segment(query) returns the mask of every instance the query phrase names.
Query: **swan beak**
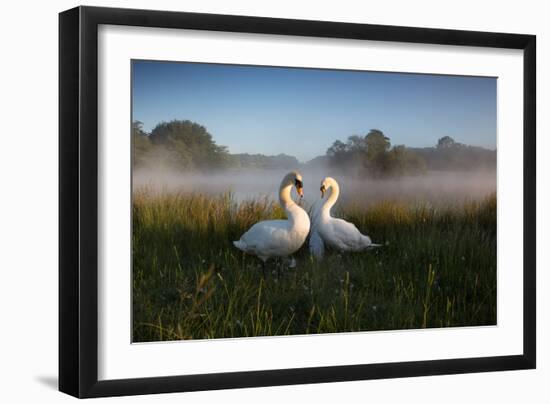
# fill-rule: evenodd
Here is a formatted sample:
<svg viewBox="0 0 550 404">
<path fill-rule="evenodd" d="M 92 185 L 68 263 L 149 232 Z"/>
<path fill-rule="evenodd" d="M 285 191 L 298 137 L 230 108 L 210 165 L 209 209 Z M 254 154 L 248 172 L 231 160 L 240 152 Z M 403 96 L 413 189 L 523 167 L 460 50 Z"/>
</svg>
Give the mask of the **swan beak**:
<svg viewBox="0 0 550 404">
<path fill-rule="evenodd" d="M 323 184 L 320 189 L 321 193 L 321 198 L 325 198 L 324 197 L 326 190 L 325 186 Z"/>
<path fill-rule="evenodd" d="M 297 191 L 301 199 L 302 197 L 303 199 L 304 194 L 303 193 L 303 188 L 299 187 L 301 188 L 297 188 Z"/>
</svg>

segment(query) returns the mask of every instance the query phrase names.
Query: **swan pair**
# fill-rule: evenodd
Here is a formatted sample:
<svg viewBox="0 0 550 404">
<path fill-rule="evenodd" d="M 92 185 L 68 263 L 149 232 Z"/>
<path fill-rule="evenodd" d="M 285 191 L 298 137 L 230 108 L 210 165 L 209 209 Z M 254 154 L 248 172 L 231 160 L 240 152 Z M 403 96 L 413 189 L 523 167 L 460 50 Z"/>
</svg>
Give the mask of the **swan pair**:
<svg viewBox="0 0 550 404">
<path fill-rule="evenodd" d="M 287 174 L 282 180 L 279 190 L 279 202 L 287 214 L 288 220 L 271 220 L 258 222 L 251 227 L 238 241 L 234 241 L 234 245 L 243 252 L 258 256 L 264 263 L 271 257 L 289 257 L 302 246 L 311 230 L 310 245 L 310 251 L 315 257 L 320 258 L 324 255 L 325 245 L 341 251 L 357 251 L 376 246 L 369 237 L 364 235 L 351 223 L 330 216 L 330 210 L 337 200 L 339 195 L 339 187 L 337 182 L 329 176 L 322 181 L 320 190 L 322 199 L 330 189 L 330 194 L 325 203 L 312 214 L 313 223 L 312 227 L 307 212 L 291 199 L 291 188 L 295 186 L 300 198 L 303 197 L 303 180 L 301 175 L 294 171 Z M 291 260 L 291 267 L 295 264 L 295 260 Z"/>
</svg>

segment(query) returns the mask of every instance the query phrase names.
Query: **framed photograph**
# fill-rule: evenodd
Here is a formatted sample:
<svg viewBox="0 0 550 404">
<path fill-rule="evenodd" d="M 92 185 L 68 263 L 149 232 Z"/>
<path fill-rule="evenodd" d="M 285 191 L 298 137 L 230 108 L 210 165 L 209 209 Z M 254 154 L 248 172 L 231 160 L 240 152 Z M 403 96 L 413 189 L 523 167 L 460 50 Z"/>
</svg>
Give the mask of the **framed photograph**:
<svg viewBox="0 0 550 404">
<path fill-rule="evenodd" d="M 536 367 L 535 208 L 536 38 L 528 35 L 142 10 L 79 7 L 59 14 L 60 255 L 59 282 L 59 390 L 79 398 L 524 369 Z"/>
</svg>

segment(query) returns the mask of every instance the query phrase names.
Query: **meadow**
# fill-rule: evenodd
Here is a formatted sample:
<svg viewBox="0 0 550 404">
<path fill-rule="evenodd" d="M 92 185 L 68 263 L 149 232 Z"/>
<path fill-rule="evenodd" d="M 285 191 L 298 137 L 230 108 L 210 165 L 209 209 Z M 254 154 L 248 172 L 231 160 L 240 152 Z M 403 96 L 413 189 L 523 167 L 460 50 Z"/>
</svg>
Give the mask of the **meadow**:
<svg viewBox="0 0 550 404">
<path fill-rule="evenodd" d="M 270 196 L 237 198 L 230 192 L 209 193 L 154 190 L 143 185 L 134 189 L 132 206 L 133 314 L 133 342 L 242 337 L 490 325 L 496 325 L 496 194 L 490 193 L 484 197 L 453 203 L 436 204 L 425 201 L 412 202 L 386 198 L 366 205 L 357 199 L 338 204 L 332 214 L 349 220 L 383 247 L 358 253 L 341 254 L 330 250 L 323 261 L 310 258 L 306 242 L 296 255 L 297 267 L 290 269 L 275 261 L 269 261 L 264 272 L 257 257 L 243 254 L 232 245 L 253 223 L 262 219 L 285 218 L 284 212 Z"/>
</svg>

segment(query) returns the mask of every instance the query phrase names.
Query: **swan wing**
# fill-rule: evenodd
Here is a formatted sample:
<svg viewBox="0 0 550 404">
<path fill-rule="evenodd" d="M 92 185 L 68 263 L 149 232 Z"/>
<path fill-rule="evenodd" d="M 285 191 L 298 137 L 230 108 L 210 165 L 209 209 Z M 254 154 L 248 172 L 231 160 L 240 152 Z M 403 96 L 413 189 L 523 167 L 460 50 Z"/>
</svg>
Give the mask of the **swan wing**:
<svg viewBox="0 0 550 404">
<path fill-rule="evenodd" d="M 372 244 L 371 239 L 367 236 L 362 234 L 353 223 L 348 222 L 342 219 L 332 219 L 330 225 L 330 238 L 335 247 L 341 250 L 348 251 L 356 251 L 364 249 L 368 247 Z"/>
<path fill-rule="evenodd" d="M 294 240 L 291 236 L 291 226 L 289 220 L 271 220 L 259 222 L 253 225 L 238 241 L 234 242 L 235 246 L 245 252 L 267 258 L 275 256 L 286 256 L 292 253 L 297 249 Z"/>
<path fill-rule="evenodd" d="M 289 221 L 285 220 L 270 220 L 256 223 L 246 232 L 242 236 L 240 240 L 246 243 L 249 248 L 267 248 L 272 244 L 278 244 L 288 236 Z"/>
</svg>

